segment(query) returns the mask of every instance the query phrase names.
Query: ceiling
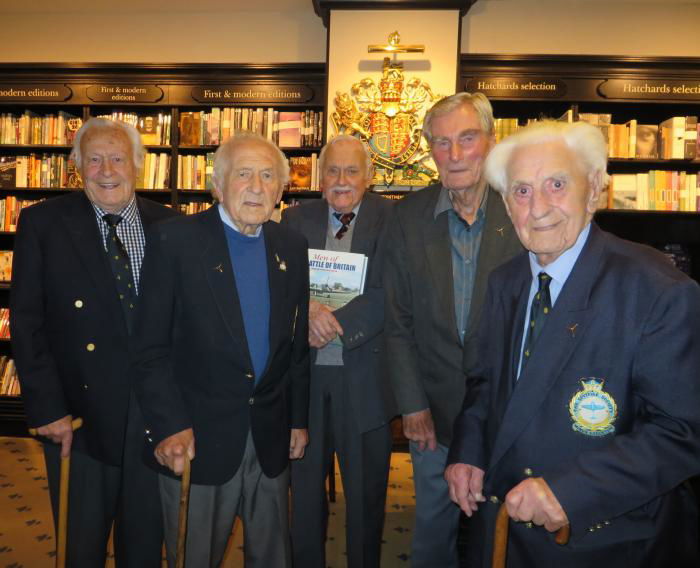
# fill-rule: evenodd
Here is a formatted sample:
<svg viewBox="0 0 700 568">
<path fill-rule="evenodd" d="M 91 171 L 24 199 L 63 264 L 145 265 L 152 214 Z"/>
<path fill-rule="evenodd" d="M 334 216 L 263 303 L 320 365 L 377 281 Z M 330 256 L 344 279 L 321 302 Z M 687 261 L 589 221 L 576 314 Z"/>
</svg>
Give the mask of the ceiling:
<svg viewBox="0 0 700 568">
<path fill-rule="evenodd" d="M 313 12 L 313 4 L 312 0 L 244 0 L 116 0 L 25 0 L 0 0 L 0 13 L 52 13 L 101 12 L 105 13 L 118 11 L 132 13 L 179 12 L 183 13 L 192 12 L 279 12 L 300 11 Z M 700 4 L 700 0 L 568 0 L 574 4 L 594 3 L 665 4 Z M 486 3 L 519 2 L 524 0 L 477 0 L 478 4 Z M 528 0 L 536 4 L 545 4 L 556 0 Z"/>
</svg>

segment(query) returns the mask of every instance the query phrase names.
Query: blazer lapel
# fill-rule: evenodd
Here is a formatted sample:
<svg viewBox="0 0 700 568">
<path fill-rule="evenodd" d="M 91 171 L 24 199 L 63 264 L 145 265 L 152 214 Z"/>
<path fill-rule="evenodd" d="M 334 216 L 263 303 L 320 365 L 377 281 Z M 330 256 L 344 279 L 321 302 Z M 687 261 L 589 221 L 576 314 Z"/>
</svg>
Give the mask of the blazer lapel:
<svg viewBox="0 0 700 568">
<path fill-rule="evenodd" d="M 371 243 L 375 233 L 374 229 L 377 221 L 377 210 L 373 202 L 372 195 L 366 194 L 360 206 L 358 213 L 358 217 L 352 235 L 351 252 L 365 255 L 369 257 L 371 252 Z M 385 199 L 379 196 L 378 199 Z"/>
<path fill-rule="evenodd" d="M 478 259 L 471 304 L 474 309 L 470 309 L 467 328 L 468 337 L 477 332 L 490 273 L 504 261 L 508 252 L 509 236 L 514 230 L 506 211 L 501 196 L 496 192 L 487 187 L 486 191 L 489 191 L 485 214 L 485 221 Z"/>
<path fill-rule="evenodd" d="M 267 256 L 268 276 L 270 300 L 269 343 L 268 367 L 277 349 L 283 329 L 278 320 L 283 311 L 288 291 L 287 280 L 290 259 L 286 257 L 283 244 L 276 233 L 276 226 L 268 222 L 263 225 Z"/>
<path fill-rule="evenodd" d="M 493 468 L 537 413 L 539 407 L 546 398 L 550 389 L 560 378 L 561 373 L 587 331 L 592 313 L 589 303 L 591 289 L 598 276 L 602 246 L 599 231 L 592 225 L 589 238 L 563 288 L 541 334 L 538 338 L 531 358 L 523 369 L 505 409 L 508 419 L 502 421 L 491 456 L 489 468 Z M 513 366 L 511 375 L 501 376 L 500 381 L 512 381 L 517 368 L 520 346 L 517 337 L 522 338 L 523 320 L 521 316 L 515 319 L 521 327 L 513 331 L 511 345 Z M 518 305 L 523 315 L 525 308 L 522 301 Z M 527 270 L 528 280 L 531 276 Z"/>
<path fill-rule="evenodd" d="M 119 301 L 113 275 L 107 259 L 101 234 L 98 227 L 95 212 L 86 196 L 82 193 L 79 198 L 71 202 L 74 206 L 63 215 L 63 221 L 66 227 L 66 231 L 86 271 L 90 276 L 98 293 L 102 298 L 105 306 L 112 310 L 116 317 L 121 317 L 125 327 L 126 323 Z"/>
<path fill-rule="evenodd" d="M 249 369 L 253 368 L 246 336 L 242 314 L 223 224 L 216 206 L 212 206 L 201 218 L 203 237 L 201 259 L 201 268 L 204 272 L 216 304 L 234 343 L 239 350 Z"/>
<path fill-rule="evenodd" d="M 325 247 L 328 224 L 328 218 L 329 212 L 327 203 L 325 199 L 319 199 L 308 205 L 302 205 L 308 207 L 311 214 L 307 218 L 306 224 L 304 230 L 305 235 L 307 235 L 308 245 L 310 249 L 324 249 Z"/>
<path fill-rule="evenodd" d="M 433 287 L 434 293 L 441 301 L 443 312 L 443 319 L 454 336 L 455 341 L 460 342 L 457 329 L 454 302 L 454 291 L 452 265 L 451 242 L 448 224 L 448 218 L 446 214 L 442 214 L 435 220 L 434 212 L 439 194 L 439 189 L 435 194 L 435 198 L 429 201 L 424 212 L 423 222 L 425 250 L 428 263 L 433 281 Z"/>
</svg>

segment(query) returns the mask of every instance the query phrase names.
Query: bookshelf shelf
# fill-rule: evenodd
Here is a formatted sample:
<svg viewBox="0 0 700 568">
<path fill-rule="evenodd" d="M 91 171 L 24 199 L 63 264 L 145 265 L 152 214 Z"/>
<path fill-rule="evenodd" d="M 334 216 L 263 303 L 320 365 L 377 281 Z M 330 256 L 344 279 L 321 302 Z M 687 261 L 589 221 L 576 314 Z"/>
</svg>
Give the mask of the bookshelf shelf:
<svg viewBox="0 0 700 568">
<path fill-rule="evenodd" d="M 34 144 L 0 144 L 0 152 L 6 149 L 9 150 L 26 150 L 49 151 L 64 151 L 69 152 L 73 147 L 69 145 L 56 145 L 44 144 L 40 145 Z"/>
</svg>

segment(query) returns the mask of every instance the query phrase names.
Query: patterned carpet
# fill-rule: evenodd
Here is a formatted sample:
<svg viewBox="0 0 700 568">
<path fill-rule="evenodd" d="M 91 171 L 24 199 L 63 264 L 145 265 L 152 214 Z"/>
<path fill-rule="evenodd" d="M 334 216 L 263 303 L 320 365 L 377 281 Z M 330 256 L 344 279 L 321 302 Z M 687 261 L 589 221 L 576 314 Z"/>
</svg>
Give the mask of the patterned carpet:
<svg viewBox="0 0 700 568">
<path fill-rule="evenodd" d="M 55 546 L 53 523 L 51 517 L 43 455 L 40 444 L 32 439 L 0 437 L 0 568 L 52 568 L 54 564 Z M 411 472 L 410 455 L 395 452 L 392 456 L 382 557 L 382 568 L 390 568 L 408 566 L 415 500 Z M 346 565 L 344 524 L 345 506 L 339 474 L 336 467 L 337 501 L 330 504 L 329 535 L 327 549 L 327 563 L 330 568 L 342 568 Z M 222 566 L 226 568 L 242 567 L 242 530 L 237 522 Z M 114 564 L 109 558 L 105 566 L 112 568 Z"/>
</svg>

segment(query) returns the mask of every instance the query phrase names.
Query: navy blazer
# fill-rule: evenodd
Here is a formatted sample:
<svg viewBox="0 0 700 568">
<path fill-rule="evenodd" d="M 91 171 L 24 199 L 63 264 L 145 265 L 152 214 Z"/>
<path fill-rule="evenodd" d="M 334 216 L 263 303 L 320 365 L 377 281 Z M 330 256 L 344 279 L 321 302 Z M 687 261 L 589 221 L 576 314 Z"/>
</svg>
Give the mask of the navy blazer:
<svg viewBox="0 0 700 568">
<path fill-rule="evenodd" d="M 165 438 L 187 428 L 193 428 L 196 455 L 192 463 L 192 483 L 219 486 L 232 478 L 241 463 L 248 434 L 251 430 L 257 456 L 265 476 L 276 478 L 288 464 L 290 428 L 307 428 L 309 369 L 308 346 L 308 257 L 306 241 L 302 236 L 271 221 L 263 225 L 267 257 L 270 295 L 270 348 L 267 366 L 261 377 L 255 379 L 223 224 L 216 206 L 202 213 L 172 220 L 155 228 L 153 243 L 143 263 L 142 305 L 136 325 L 134 342 L 135 384 L 148 430 L 146 459 L 150 466 L 162 473 L 172 476 L 172 471 L 157 465 L 152 450 Z"/>
<path fill-rule="evenodd" d="M 87 452 L 96 459 L 114 465 L 121 463 L 131 384 L 129 374 L 130 355 L 128 330 L 92 205 L 82 191 L 47 200 L 22 211 L 15 241 L 10 306 L 12 346 L 21 384 L 23 401 L 29 426 L 40 427 L 70 414 L 84 418 L 84 425 L 76 434 L 73 447 Z M 137 196 L 137 204 L 146 236 L 150 226 L 159 220 L 176 215 L 173 210 Z M 147 236 L 146 251 L 152 245 Z"/>
<path fill-rule="evenodd" d="M 571 525 L 571 542 L 565 547 L 558 546 L 543 528 L 511 523 L 509 566 L 556 566 L 577 567 L 627 565 L 632 566 L 697 566 L 697 515 L 694 500 L 682 482 L 700 472 L 700 286 L 672 266 L 660 252 L 607 234 L 593 224 L 587 241 L 533 349 L 532 356 L 515 383 L 531 274 L 526 252 L 496 270 L 490 280 L 479 340 L 484 357 L 468 373 L 469 387 L 463 410 L 456 422 L 448 463 L 469 463 L 485 470 L 484 494 L 500 499 L 530 474 L 545 479 L 566 512 Z M 595 432 L 588 426 L 575 428 L 576 403 L 584 389 L 582 379 L 601 379 L 605 396 L 616 405 L 616 418 L 607 430 Z M 490 558 L 490 544 L 497 504 L 488 501 L 481 506 L 476 518 L 486 539 L 484 566 Z"/>
</svg>

